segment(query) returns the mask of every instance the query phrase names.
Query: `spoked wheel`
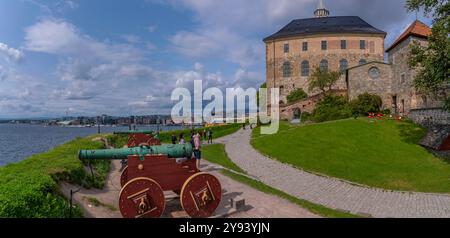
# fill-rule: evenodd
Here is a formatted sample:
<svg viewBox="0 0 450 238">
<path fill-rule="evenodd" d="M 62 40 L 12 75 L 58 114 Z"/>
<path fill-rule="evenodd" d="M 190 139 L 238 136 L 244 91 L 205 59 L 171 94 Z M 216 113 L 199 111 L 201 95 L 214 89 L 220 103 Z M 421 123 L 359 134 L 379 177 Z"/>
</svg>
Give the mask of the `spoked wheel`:
<svg viewBox="0 0 450 238">
<path fill-rule="evenodd" d="M 199 218 L 210 217 L 214 213 L 218 206 L 221 200 L 222 193 L 221 189 L 221 185 L 218 179 L 214 176 L 210 174 L 204 173 L 199 173 L 190 177 L 184 184 L 182 188 L 180 198 L 182 207 L 186 211 L 188 215 L 195 218 Z"/>
<path fill-rule="evenodd" d="M 123 188 L 128 181 L 128 166 L 126 166 L 122 172 L 121 174 L 120 181 L 121 187 Z"/>
<path fill-rule="evenodd" d="M 163 214 L 165 207 L 165 199 L 164 194 L 162 189 L 158 183 L 151 179 L 141 177 L 143 178 L 137 178 L 130 181 L 123 187 L 120 193 L 119 200 L 119 205 L 121 214 L 125 218 L 159 218 Z"/>
</svg>

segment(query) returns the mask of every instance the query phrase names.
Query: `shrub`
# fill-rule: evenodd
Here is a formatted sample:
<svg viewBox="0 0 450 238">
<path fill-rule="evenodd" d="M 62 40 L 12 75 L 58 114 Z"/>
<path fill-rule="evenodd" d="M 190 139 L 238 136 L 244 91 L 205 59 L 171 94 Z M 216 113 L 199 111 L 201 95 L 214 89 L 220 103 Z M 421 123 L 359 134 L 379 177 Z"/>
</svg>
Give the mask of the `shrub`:
<svg viewBox="0 0 450 238">
<path fill-rule="evenodd" d="M 389 109 L 385 109 L 381 111 L 382 114 L 386 116 L 391 115 L 391 110 Z"/>
<path fill-rule="evenodd" d="M 366 115 L 370 113 L 375 113 L 379 112 L 382 105 L 382 100 L 380 96 L 367 93 L 358 96 L 358 98 L 354 100 L 350 103 L 353 115 Z"/>
<path fill-rule="evenodd" d="M 318 122 L 322 122 L 343 119 L 350 118 L 352 115 L 352 111 L 350 106 L 346 97 L 341 96 L 337 96 L 327 95 L 318 103 L 314 111 L 313 116 L 314 121 Z"/>
<path fill-rule="evenodd" d="M 289 103 L 291 103 L 299 101 L 308 97 L 307 93 L 302 89 L 298 89 L 290 93 L 287 97 L 288 104 Z"/>
</svg>

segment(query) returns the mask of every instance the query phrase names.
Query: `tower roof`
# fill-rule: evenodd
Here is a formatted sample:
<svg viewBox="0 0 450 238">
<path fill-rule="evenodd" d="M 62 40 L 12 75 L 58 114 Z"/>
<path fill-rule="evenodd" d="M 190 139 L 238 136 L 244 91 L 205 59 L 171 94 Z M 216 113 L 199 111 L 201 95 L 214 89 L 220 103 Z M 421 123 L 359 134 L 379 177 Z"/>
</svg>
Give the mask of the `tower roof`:
<svg viewBox="0 0 450 238">
<path fill-rule="evenodd" d="M 312 18 L 304 19 L 300 19 L 294 20 L 280 30 L 276 33 L 264 39 L 266 41 L 289 37 L 300 36 L 312 35 L 317 34 L 354 33 L 359 34 L 361 33 L 366 34 L 378 34 L 386 36 L 387 33 L 376 28 L 372 26 L 365 21 L 359 17 L 355 16 L 337 16 L 335 17 Z"/>
<path fill-rule="evenodd" d="M 315 17 L 328 17 L 330 15 L 330 11 L 327 9 L 326 8 L 323 2 L 323 0 L 319 0 L 318 6 L 314 13 Z"/>
<path fill-rule="evenodd" d="M 405 40 L 410 36 L 415 36 L 421 38 L 428 38 L 432 33 L 432 29 L 422 22 L 418 20 L 416 20 L 400 35 L 398 39 L 385 51 L 388 52 L 390 51 Z"/>
</svg>

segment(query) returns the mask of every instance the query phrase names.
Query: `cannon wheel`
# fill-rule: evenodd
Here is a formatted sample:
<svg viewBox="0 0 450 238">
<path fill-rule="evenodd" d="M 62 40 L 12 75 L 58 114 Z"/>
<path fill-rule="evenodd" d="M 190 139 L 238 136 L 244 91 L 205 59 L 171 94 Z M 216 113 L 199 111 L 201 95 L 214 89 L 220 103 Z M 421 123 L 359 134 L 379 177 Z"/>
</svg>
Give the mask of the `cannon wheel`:
<svg viewBox="0 0 450 238">
<path fill-rule="evenodd" d="M 121 187 L 124 187 L 128 181 L 128 166 L 126 166 L 122 172 L 121 175 L 120 179 L 120 183 Z"/>
<path fill-rule="evenodd" d="M 218 179 L 214 176 L 210 174 L 206 173 L 198 173 L 193 175 L 187 180 L 185 182 L 182 188 L 180 198 L 182 207 L 190 217 L 199 218 L 210 217 L 214 213 L 218 206 L 221 200 L 222 191 L 221 190 L 221 185 Z"/>
<path fill-rule="evenodd" d="M 120 193 L 119 200 L 119 205 L 121 214 L 125 218 L 159 218 L 163 214 L 165 207 L 165 200 L 164 193 L 160 185 L 155 181 L 149 178 L 140 177 L 142 178 L 137 178 L 130 181 L 123 187 Z"/>
</svg>

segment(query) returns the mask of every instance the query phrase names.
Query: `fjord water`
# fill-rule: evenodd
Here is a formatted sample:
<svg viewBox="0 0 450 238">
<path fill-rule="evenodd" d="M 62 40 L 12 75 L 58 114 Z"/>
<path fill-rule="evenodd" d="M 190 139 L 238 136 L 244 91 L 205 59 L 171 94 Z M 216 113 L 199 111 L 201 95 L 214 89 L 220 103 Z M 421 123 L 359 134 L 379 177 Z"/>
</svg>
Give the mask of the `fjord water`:
<svg viewBox="0 0 450 238">
<path fill-rule="evenodd" d="M 78 137 L 84 137 L 98 133 L 97 132 L 97 127 L 88 128 L 86 127 L 45 127 L 42 125 L 18 124 L 0 124 L 0 166 L 2 166 L 25 159 L 32 155 L 45 152 L 56 146 L 72 140 Z M 107 133 L 115 131 L 127 131 L 129 127 L 101 127 L 101 133 Z M 149 130 L 157 130 L 157 125 L 151 126 L 139 127 L 136 129 Z M 180 129 L 180 127 L 173 126 L 169 127 L 162 126 L 160 127 L 163 131 Z"/>
</svg>

